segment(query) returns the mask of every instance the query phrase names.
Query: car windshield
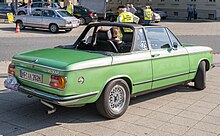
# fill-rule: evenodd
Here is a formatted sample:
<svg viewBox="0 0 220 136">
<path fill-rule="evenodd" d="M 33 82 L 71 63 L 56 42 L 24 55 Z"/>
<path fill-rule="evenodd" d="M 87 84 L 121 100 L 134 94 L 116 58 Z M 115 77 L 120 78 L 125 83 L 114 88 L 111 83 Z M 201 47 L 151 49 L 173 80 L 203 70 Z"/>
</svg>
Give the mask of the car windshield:
<svg viewBox="0 0 220 136">
<path fill-rule="evenodd" d="M 56 11 L 61 15 L 59 16 L 66 17 L 72 17 L 72 16 L 69 12 L 65 11 Z"/>
</svg>

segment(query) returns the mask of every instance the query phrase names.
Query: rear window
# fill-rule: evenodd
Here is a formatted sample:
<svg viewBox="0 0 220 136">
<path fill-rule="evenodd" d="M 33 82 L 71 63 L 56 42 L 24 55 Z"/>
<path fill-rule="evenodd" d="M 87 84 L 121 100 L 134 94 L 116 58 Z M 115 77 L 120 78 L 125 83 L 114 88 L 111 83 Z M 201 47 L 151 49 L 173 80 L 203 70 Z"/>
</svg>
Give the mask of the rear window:
<svg viewBox="0 0 220 136">
<path fill-rule="evenodd" d="M 57 11 L 60 15 L 62 17 L 72 17 L 72 16 L 69 12 L 65 11 Z"/>
</svg>

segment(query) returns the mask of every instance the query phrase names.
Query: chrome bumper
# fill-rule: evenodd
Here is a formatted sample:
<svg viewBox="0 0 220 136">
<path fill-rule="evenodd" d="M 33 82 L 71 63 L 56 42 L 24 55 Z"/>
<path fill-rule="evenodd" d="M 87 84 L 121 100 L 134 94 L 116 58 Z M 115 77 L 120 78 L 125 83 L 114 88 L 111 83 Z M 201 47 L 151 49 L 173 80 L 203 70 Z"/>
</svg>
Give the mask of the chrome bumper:
<svg viewBox="0 0 220 136">
<path fill-rule="evenodd" d="M 64 97 L 59 96 L 46 93 L 42 92 L 41 92 L 38 90 L 27 87 L 21 86 L 19 86 L 18 91 L 19 91 L 26 94 L 33 96 L 46 101 L 59 105 L 72 104 L 70 103 L 76 102 L 84 98 L 87 98 L 92 96 L 96 96 L 98 94 L 98 90 L 97 92 L 92 92 L 84 94 L 77 95 Z"/>
</svg>

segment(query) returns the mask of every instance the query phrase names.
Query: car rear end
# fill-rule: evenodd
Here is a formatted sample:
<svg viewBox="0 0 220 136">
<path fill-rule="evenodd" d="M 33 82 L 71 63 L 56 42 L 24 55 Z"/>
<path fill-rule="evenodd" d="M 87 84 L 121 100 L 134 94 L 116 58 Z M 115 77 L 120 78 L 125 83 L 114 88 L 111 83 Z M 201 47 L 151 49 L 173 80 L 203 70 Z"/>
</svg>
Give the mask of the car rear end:
<svg viewBox="0 0 220 136">
<path fill-rule="evenodd" d="M 64 21 L 58 21 L 57 23 L 60 29 L 68 29 L 68 28 L 70 29 L 78 27 L 80 23 L 79 19 L 75 18 L 77 17 L 72 16 L 65 10 L 56 10 L 57 13 L 60 18 L 61 19 Z"/>
<path fill-rule="evenodd" d="M 12 63 L 9 65 L 8 70 L 9 78 L 5 82 L 5 87 L 17 91 L 19 91 L 28 95 L 36 97 L 44 101 L 55 104 L 63 106 L 71 106 L 75 105 L 84 104 L 91 100 L 92 97 L 97 95 L 98 93 L 96 89 L 88 88 L 87 85 L 91 83 L 86 83 L 82 85 L 80 83 L 82 79 L 77 74 L 77 70 L 71 70 L 72 65 L 93 59 L 97 59 L 101 58 L 106 57 L 106 55 L 92 54 L 87 52 L 79 51 L 75 51 L 67 49 L 61 49 L 55 48 L 57 49 L 46 49 L 19 54 L 13 57 Z M 111 62 L 111 58 L 109 58 L 108 61 L 109 65 Z M 81 55 L 83 57 L 77 57 Z"/>
</svg>

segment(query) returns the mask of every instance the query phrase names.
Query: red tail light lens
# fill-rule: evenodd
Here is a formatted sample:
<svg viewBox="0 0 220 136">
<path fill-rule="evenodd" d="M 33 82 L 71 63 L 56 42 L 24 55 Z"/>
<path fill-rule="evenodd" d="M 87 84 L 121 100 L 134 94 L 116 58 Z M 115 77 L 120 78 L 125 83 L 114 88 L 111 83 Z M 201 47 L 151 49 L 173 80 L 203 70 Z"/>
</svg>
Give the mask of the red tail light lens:
<svg viewBox="0 0 220 136">
<path fill-rule="evenodd" d="M 89 16 L 92 17 L 95 15 L 92 13 L 90 13 Z"/>
<path fill-rule="evenodd" d="M 8 74 L 13 75 L 15 75 L 15 70 L 14 72 L 15 68 L 15 65 L 13 64 L 9 64 L 8 69 Z"/>
<path fill-rule="evenodd" d="M 66 78 L 62 76 L 51 75 L 50 87 L 51 86 L 57 88 L 64 89 L 66 85 Z"/>
</svg>

